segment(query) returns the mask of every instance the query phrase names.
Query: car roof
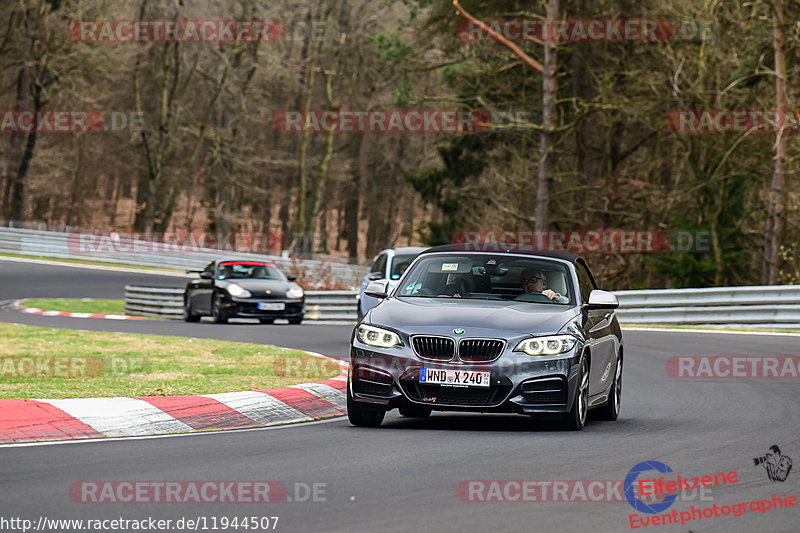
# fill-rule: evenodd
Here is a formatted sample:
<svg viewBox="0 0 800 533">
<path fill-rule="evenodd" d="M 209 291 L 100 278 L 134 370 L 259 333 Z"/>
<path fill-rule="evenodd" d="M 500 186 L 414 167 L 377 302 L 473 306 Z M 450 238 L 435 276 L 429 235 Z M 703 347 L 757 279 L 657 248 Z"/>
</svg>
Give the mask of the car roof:
<svg viewBox="0 0 800 533">
<path fill-rule="evenodd" d="M 271 261 L 267 260 L 251 259 L 247 259 L 235 258 L 233 259 L 219 259 L 215 261 L 218 265 L 222 263 L 228 263 L 250 265 L 264 265 L 271 266 L 277 268 L 277 265 Z"/>
<path fill-rule="evenodd" d="M 418 254 L 428 249 L 427 247 L 407 246 L 409 247 L 399 247 L 391 249 L 396 254 L 401 254 L 405 255 L 410 254 Z"/>
<path fill-rule="evenodd" d="M 572 263 L 582 259 L 578 255 L 564 251 L 538 248 L 528 245 L 504 244 L 485 243 L 483 244 L 451 244 L 432 247 L 425 250 L 420 255 L 425 254 L 441 252 L 482 253 L 486 254 L 497 253 L 509 253 L 539 257 L 549 257 L 568 261 Z"/>
</svg>

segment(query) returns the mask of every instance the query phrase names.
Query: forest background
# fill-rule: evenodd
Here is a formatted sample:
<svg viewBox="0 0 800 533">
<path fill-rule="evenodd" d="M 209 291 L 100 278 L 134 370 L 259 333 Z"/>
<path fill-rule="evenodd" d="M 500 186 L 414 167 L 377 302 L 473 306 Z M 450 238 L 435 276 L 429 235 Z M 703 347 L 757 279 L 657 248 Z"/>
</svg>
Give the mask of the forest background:
<svg viewBox="0 0 800 533">
<path fill-rule="evenodd" d="M 554 231 L 610 229 L 700 233 L 710 236 L 708 249 L 654 253 L 586 253 L 608 289 L 800 283 L 800 137 L 796 132 L 750 131 L 692 133 L 669 127 L 669 118 L 682 110 L 794 110 L 800 107 L 800 4 L 797 0 L 705 1 L 546 0 L 533 2 L 464 0 L 459 7 L 447 0 L 208 1 L 0 0 L 0 110 L 98 110 L 119 124 L 96 133 L 0 132 L 0 220 L 109 231 L 197 231 L 271 232 L 283 236 L 285 248 L 302 257 L 332 256 L 362 264 L 386 246 L 447 243 L 469 230 Z M 78 20 L 268 20 L 281 22 L 286 34 L 276 42 L 81 42 L 68 28 Z M 489 113 L 492 124 L 478 132 L 285 132 L 275 119 L 288 110 L 451 110 Z M 657 40 L 515 40 L 516 51 L 498 40 L 465 38 L 466 15 L 483 20 L 669 20 L 673 33 Z"/>
</svg>

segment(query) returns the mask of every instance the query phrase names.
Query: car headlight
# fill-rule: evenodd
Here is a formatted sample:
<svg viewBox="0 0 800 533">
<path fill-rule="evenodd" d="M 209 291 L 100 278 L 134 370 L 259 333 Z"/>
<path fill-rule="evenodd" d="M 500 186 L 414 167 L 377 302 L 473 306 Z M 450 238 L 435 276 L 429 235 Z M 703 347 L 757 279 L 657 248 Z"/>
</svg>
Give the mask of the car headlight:
<svg viewBox="0 0 800 533">
<path fill-rule="evenodd" d="M 357 330 L 357 337 L 359 341 L 370 346 L 385 348 L 390 348 L 397 345 L 401 345 L 402 343 L 398 335 L 391 331 L 372 326 L 364 325 L 360 325 Z"/>
<path fill-rule="evenodd" d="M 576 343 L 577 339 L 571 335 L 556 335 L 550 336 L 538 337 L 522 340 L 513 351 L 522 351 L 528 355 L 534 356 L 541 355 L 554 355 L 570 351 Z"/>
<path fill-rule="evenodd" d="M 293 298 L 298 299 L 303 297 L 304 296 L 304 292 L 302 288 L 298 286 L 293 286 L 287 291 L 286 296 L 289 298 Z"/>
<path fill-rule="evenodd" d="M 236 284 L 232 283 L 228 285 L 227 290 L 230 295 L 236 297 L 244 298 L 248 298 L 252 296 L 252 295 L 248 290 L 244 289 Z"/>
</svg>

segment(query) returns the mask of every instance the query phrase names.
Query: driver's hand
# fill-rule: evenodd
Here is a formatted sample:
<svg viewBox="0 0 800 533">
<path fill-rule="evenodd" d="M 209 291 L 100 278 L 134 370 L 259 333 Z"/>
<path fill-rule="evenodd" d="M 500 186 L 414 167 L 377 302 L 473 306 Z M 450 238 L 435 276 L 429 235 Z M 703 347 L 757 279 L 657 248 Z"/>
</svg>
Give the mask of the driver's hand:
<svg viewBox="0 0 800 533">
<path fill-rule="evenodd" d="M 552 290 L 551 289 L 547 289 L 543 291 L 542 290 L 542 294 L 552 300 L 555 300 L 559 298 L 559 295 Z"/>
</svg>

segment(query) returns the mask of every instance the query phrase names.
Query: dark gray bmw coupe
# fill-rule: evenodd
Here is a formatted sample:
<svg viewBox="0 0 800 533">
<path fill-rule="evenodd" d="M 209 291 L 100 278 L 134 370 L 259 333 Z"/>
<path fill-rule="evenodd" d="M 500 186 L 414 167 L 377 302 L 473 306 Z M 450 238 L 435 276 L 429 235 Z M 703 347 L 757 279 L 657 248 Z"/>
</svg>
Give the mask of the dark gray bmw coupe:
<svg viewBox="0 0 800 533">
<path fill-rule="evenodd" d="M 619 306 L 615 295 L 599 289 L 583 258 L 566 252 L 505 248 L 501 251 L 470 251 L 463 244 L 434 247 L 420 254 L 389 295 L 386 291 L 386 280 L 372 281 L 365 292 L 384 300 L 365 315 L 353 331 L 347 397 L 349 422 L 357 426 L 379 426 L 386 412 L 396 407 L 402 416 L 425 417 L 436 411 L 468 411 L 528 414 L 536 418 L 560 418 L 565 428 L 579 430 L 584 426 L 589 409 L 596 409 L 600 419 L 615 420 L 619 416 L 623 361 L 622 333 L 613 311 Z"/>
</svg>

